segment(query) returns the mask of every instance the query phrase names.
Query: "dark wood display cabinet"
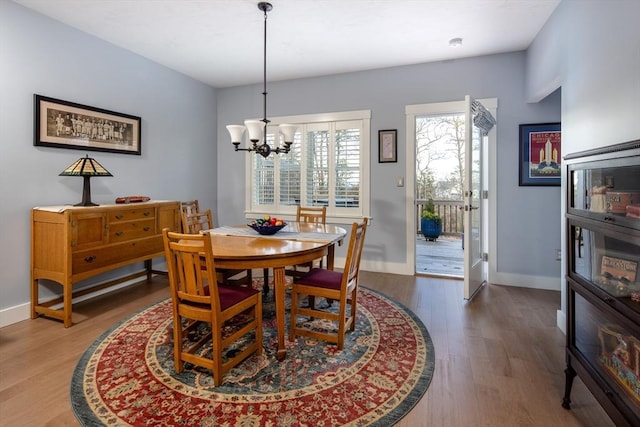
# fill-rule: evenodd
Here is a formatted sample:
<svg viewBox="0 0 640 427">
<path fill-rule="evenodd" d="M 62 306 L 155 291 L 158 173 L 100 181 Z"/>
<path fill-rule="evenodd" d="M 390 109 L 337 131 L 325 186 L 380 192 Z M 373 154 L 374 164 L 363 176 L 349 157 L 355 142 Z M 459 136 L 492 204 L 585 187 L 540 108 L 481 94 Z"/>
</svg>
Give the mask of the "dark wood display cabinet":
<svg viewBox="0 0 640 427">
<path fill-rule="evenodd" d="M 567 342 L 566 356 L 567 360 L 565 394 L 562 405 L 569 410 L 571 402 L 570 396 L 573 379 L 578 375 L 617 425 L 640 426 L 640 154 L 640 140 L 600 149 L 577 153 L 564 157 L 567 164 Z"/>
</svg>

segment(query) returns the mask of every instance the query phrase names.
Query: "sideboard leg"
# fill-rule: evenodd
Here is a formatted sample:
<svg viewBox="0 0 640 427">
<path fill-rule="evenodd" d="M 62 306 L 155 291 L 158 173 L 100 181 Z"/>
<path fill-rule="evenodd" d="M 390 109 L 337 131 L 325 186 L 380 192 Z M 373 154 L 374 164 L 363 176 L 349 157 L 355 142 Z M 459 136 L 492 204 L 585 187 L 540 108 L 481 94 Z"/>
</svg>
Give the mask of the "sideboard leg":
<svg viewBox="0 0 640 427">
<path fill-rule="evenodd" d="M 565 394 L 562 403 L 562 407 L 566 409 L 570 409 L 571 402 L 570 397 L 573 381 L 576 375 L 575 370 L 571 366 L 569 361 L 565 370 Z"/>
<path fill-rule="evenodd" d="M 144 265 L 146 270 L 147 280 L 148 282 L 151 281 L 152 277 L 153 270 L 152 269 L 152 259 L 148 259 L 144 261 Z"/>
<path fill-rule="evenodd" d="M 31 284 L 31 319 L 35 319 L 38 315 L 36 308 L 39 302 L 39 280 L 37 279 L 32 279 Z"/>
<path fill-rule="evenodd" d="M 72 290 L 72 285 L 70 280 L 67 280 L 67 282 L 63 284 L 63 323 L 65 328 L 68 328 L 72 326 L 72 301 L 73 297 Z"/>
</svg>

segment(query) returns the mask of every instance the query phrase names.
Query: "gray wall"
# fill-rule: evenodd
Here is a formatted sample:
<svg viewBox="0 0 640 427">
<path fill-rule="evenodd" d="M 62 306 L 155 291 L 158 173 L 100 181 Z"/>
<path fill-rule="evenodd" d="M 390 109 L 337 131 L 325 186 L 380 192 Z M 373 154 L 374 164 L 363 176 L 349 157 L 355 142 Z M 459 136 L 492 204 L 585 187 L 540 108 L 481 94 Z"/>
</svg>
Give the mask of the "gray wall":
<svg viewBox="0 0 640 427">
<path fill-rule="evenodd" d="M 371 213 L 374 222 L 367 234 L 367 247 L 384 251 L 386 263 L 406 263 L 404 223 L 406 215 L 405 189 L 396 187 L 396 176 L 405 176 L 405 105 L 435 102 L 461 101 L 467 93 L 476 98 L 498 98 L 497 142 L 498 146 L 497 230 L 491 230 L 498 235 L 497 268 L 502 277 L 512 278 L 517 275 L 520 283 L 535 282 L 539 276 L 553 278 L 557 286 L 561 268 L 555 258 L 555 249 L 560 248 L 560 187 L 518 187 L 518 124 L 560 121 L 560 98 L 558 93 L 537 104 L 528 104 L 525 99 L 525 54 L 520 52 L 457 60 L 289 81 L 269 83 L 269 116 L 276 116 L 367 109 L 371 109 Z M 218 165 L 218 180 L 226 183 L 218 188 L 219 204 L 218 209 L 221 222 L 238 222 L 243 217 L 245 184 L 244 165 L 245 153 L 233 153 L 224 124 L 240 124 L 245 117 L 261 117 L 261 85 L 220 89 L 218 99 L 218 156 L 226 159 Z M 377 130 L 398 128 L 398 163 L 377 163 Z M 364 249 L 363 264 L 377 255 Z M 376 223 L 376 218 L 386 218 L 386 224 Z"/>
<path fill-rule="evenodd" d="M 82 179 L 75 177 L 59 177 L 59 173 L 79 157 L 90 154 L 112 173 L 114 177 L 91 179 L 93 201 L 102 204 L 113 203 L 115 198 L 123 195 L 142 194 L 158 200 L 199 198 L 204 206 L 216 206 L 216 157 L 215 144 L 216 116 L 216 90 L 129 52 L 109 44 L 38 14 L 9 1 L 0 0 L 0 124 L 2 147 L 0 161 L 0 310 L 20 305 L 24 307 L 30 300 L 30 209 L 35 206 L 71 204 L 81 201 Z M 37 147 L 33 146 L 33 97 L 34 93 L 142 117 L 142 156 Z M 60 286 L 51 286 L 51 292 L 60 292 Z"/>
<path fill-rule="evenodd" d="M 563 150 L 564 154 L 640 139 L 640 32 L 637 27 L 640 14 L 640 2 L 636 0 L 600 1 L 563 0 L 536 39 L 528 51 L 527 68 L 528 81 L 527 94 L 533 99 L 543 96 L 560 85 L 562 94 L 562 114 Z M 565 328 L 566 298 L 565 287 L 562 286 L 562 307 L 558 314 L 558 326 Z M 561 234 L 563 247 L 565 243 L 565 227 L 563 221 Z M 563 200 L 560 215 L 564 216 L 567 209 Z M 566 274 L 563 259 L 561 279 Z M 566 176 L 563 176 L 563 192 L 566 187 Z"/>
</svg>

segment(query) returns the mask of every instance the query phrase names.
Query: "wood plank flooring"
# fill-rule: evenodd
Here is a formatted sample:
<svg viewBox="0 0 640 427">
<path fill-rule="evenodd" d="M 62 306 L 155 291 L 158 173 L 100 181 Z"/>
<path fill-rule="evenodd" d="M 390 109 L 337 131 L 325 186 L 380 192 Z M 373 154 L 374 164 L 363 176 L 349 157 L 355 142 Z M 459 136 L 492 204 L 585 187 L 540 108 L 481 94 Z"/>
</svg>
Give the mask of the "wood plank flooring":
<svg viewBox="0 0 640 427">
<path fill-rule="evenodd" d="M 614 426 L 579 378 L 574 383 L 572 396 L 573 410 L 567 411 L 561 407 L 564 385 L 564 335 L 554 325 L 560 302 L 559 292 L 487 285 L 471 303 L 463 301 L 461 281 L 361 272 L 361 284 L 381 292 L 410 308 L 427 326 L 435 347 L 436 366 L 434 376 L 427 392 L 409 414 L 397 423 L 397 427 L 443 426 L 582 426 L 591 427 Z M 74 327 L 65 329 L 60 322 L 45 318 L 25 321 L 0 329 L 0 426 L 78 426 L 69 401 L 71 375 L 77 362 L 92 342 L 116 322 L 143 308 L 168 296 L 168 285 L 165 277 L 155 277 L 152 281 L 74 305 Z"/>
</svg>

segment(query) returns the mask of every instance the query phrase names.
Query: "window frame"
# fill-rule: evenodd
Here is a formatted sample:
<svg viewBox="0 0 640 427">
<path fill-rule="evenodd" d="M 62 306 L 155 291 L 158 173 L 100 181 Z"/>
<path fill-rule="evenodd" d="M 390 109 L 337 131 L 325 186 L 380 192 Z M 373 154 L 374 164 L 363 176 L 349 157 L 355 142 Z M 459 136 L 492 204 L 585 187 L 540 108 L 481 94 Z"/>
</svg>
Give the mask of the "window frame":
<svg viewBox="0 0 640 427">
<path fill-rule="evenodd" d="M 360 121 L 362 124 L 360 146 L 360 199 L 358 208 L 327 207 L 327 223 L 348 224 L 360 218 L 370 216 L 370 153 L 371 139 L 370 124 L 371 110 L 357 110 L 355 111 L 337 112 L 275 117 L 270 118 L 269 128 L 285 123 L 302 125 L 329 124 L 334 128 L 336 122 Z M 256 218 L 267 214 L 279 216 L 287 220 L 295 220 L 296 207 L 289 205 L 281 205 L 278 199 L 280 173 L 278 160 L 274 171 L 275 180 L 274 191 L 274 205 L 253 205 L 254 180 L 253 157 L 260 154 L 252 152 L 246 154 L 245 163 L 245 212 L 245 218 Z M 306 182 L 306 154 L 303 145 L 301 160 L 301 192 Z M 329 163 L 331 168 L 335 174 L 335 146 L 331 143 Z M 306 135 L 302 135 L 302 144 L 305 144 Z M 277 153 L 270 156 L 279 156 Z M 334 192 L 334 187 L 329 191 Z"/>
</svg>

